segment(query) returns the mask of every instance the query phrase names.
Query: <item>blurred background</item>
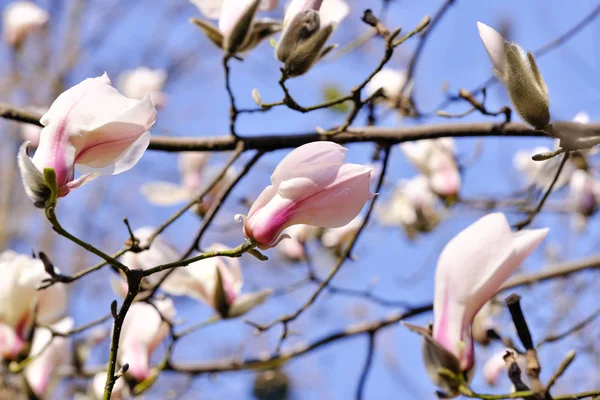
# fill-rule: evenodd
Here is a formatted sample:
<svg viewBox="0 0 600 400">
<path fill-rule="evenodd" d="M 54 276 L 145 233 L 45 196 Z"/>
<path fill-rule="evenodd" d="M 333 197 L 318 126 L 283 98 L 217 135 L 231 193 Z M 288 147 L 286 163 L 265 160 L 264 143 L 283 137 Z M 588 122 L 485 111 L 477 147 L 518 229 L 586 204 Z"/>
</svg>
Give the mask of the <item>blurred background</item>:
<svg viewBox="0 0 600 400">
<path fill-rule="evenodd" d="M 44 111 L 61 92 L 84 79 L 106 73 L 123 92 L 123 74 L 141 67 L 164 71 L 163 101 L 153 135 L 181 137 L 220 136 L 229 133 L 229 105 L 221 63 L 222 53 L 188 19 L 201 16 L 198 8 L 184 0 L 52 0 L 34 2 L 50 13 L 46 29 L 29 38 L 18 51 L 5 43 L 0 48 L 0 102 Z M 459 202 L 440 212 L 441 222 L 430 233 L 419 233 L 410 238 L 400 226 L 389 226 L 373 218 L 353 251 L 355 259 L 346 263 L 332 284 L 349 291 L 327 291 L 290 327 L 294 333 L 284 344 L 284 350 L 300 343 L 309 343 L 358 322 L 378 320 L 401 308 L 399 304 L 421 305 L 431 303 L 436 259 L 446 241 L 487 211 L 486 200 L 528 199 L 526 178 L 512 164 L 517 150 L 554 146 L 549 138 L 456 139 L 457 158 L 464 171 Z M 457 121 L 435 115 L 441 104 L 456 95 L 459 88 L 474 89 L 492 76 L 491 64 L 478 36 L 476 21 L 487 23 L 527 50 L 536 51 L 568 31 L 599 6 L 597 1 L 522 0 L 491 1 L 455 0 L 429 36 L 415 69 L 413 100 L 420 117 L 407 117 L 383 104 L 376 107 L 377 125 L 393 127 L 480 121 L 503 122 L 503 116 L 489 117 L 475 112 Z M 354 397 L 369 345 L 365 335 L 333 342 L 285 364 L 281 370 L 266 375 L 248 371 L 196 376 L 165 371 L 143 399 L 349 399 Z M 109 253 L 118 250 L 129 236 L 122 220 L 128 218 L 133 229 L 159 225 L 178 209 L 178 205 L 163 207 L 151 205 L 140 189 L 154 181 L 180 182 L 176 154 L 150 150 L 132 170 L 114 177 L 103 177 L 62 199 L 58 212 L 63 226 Z M 347 0 L 352 10 L 332 36 L 340 46 L 308 73 L 288 83 L 293 96 L 302 105 L 317 104 L 362 82 L 383 56 L 383 41 L 377 37 L 358 43 L 371 29 L 359 19 L 368 7 L 391 29 L 402 26 L 405 33 L 413 29 L 425 15 L 435 15 L 443 0 L 390 0 Z M 97 263 L 97 259 L 53 233 L 42 212 L 31 205 L 22 188 L 14 154 L 27 135 L 25 125 L 1 120 L 0 247 L 28 254 L 44 250 L 67 275 Z M 570 120 L 581 111 L 596 121 L 600 102 L 600 20 L 592 19 L 580 32 L 536 60 L 549 87 L 553 120 Z M 398 324 L 377 332 L 373 363 L 364 392 L 366 399 L 435 399 L 420 356 L 420 338 Z M 518 289 L 535 338 L 566 329 L 598 308 L 598 271 L 588 271 L 563 279 Z M 589 217 L 584 228 L 568 207 L 568 189 L 554 192 L 547 208 L 532 226 L 552 228 L 544 246 L 524 263 L 522 271 L 539 271 L 555 263 L 595 254 L 600 246 L 597 214 Z M 275 295 L 243 318 L 264 324 L 296 309 L 316 290 L 313 282 L 289 287 L 307 277 L 306 262 L 291 262 L 274 248 L 267 263 L 243 256 L 244 292 L 273 287 Z M 173 359 L 184 362 L 251 358 L 274 351 L 281 333 L 280 326 L 256 336 L 253 327 L 239 319 L 219 323 L 191 334 L 176 344 Z M 540 354 L 546 380 L 569 349 L 578 349 L 578 359 L 554 387 L 556 393 L 600 388 L 598 336 L 600 325 L 592 322 L 578 333 L 544 347 Z M 241 225 L 233 221 L 234 214 L 246 213 L 249 205 L 269 182 L 269 175 L 287 151 L 279 151 L 266 155 L 240 183 L 216 219 L 202 243 L 220 242 L 234 247 L 243 240 Z M 267 40 L 240 62 L 232 61 L 232 84 L 239 108 L 256 108 L 250 92 L 257 87 L 266 103 L 282 100 L 277 61 Z M 315 132 L 315 128 L 339 125 L 345 119 L 345 108 L 327 109 L 304 115 L 280 106 L 268 112 L 241 115 L 237 125 L 240 136 Z M 110 284 L 111 270 L 105 268 L 69 285 L 70 313 L 78 326 L 106 315 L 115 296 Z M 477 349 L 477 370 L 472 388 L 478 392 L 507 393 L 511 385 L 504 373 L 491 387 L 480 369 L 503 345 L 494 343 Z M 183 253 L 197 233 L 202 219 L 189 212 L 163 234 L 166 240 Z M 395 146 L 381 195 L 382 203 L 388 200 L 397 182 L 418 173 Z M 210 318 L 212 309 L 189 298 L 176 298 L 177 320 L 184 327 Z M 336 263 L 336 254 L 315 240 L 306 244 L 316 273 L 323 278 Z M 87 390 L 87 378 L 63 379 L 49 399 L 65 399 Z M 387 67 L 406 70 L 418 42 L 416 38 L 401 45 Z M 348 161 L 370 164 L 375 144 L 349 144 Z M 501 84 L 489 87 L 486 105 L 492 111 L 511 103 Z M 87 363 L 93 366 L 108 361 L 109 339 L 95 347 Z M 494 318 L 498 330 L 515 337 L 508 313 L 503 309 Z M 288 393 L 262 397 L 255 388 L 283 383 Z M 230 154 L 214 153 L 208 161 L 210 169 L 222 166 Z M 454 101 L 444 110 L 458 114 L 471 107 L 466 102 Z M 516 207 L 501 208 L 513 223 L 523 217 Z M 432 321 L 431 313 L 409 321 L 420 326 Z M 360 294 L 370 292 L 390 303 L 380 304 Z M 284 3 L 267 16 L 282 19 Z M 356 127 L 368 124 L 366 111 L 355 122 Z M 240 167 L 251 156 L 246 153 L 236 165 Z M 593 170 L 599 164 L 593 156 L 588 159 Z M 153 356 L 160 361 L 165 344 Z"/>
</svg>

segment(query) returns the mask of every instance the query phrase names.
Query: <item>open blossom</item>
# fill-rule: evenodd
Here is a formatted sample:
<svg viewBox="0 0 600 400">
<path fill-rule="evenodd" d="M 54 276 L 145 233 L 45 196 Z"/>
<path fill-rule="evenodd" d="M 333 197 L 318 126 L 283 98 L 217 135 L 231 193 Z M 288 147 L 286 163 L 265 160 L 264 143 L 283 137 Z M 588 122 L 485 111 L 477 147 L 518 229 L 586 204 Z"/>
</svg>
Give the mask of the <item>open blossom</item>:
<svg viewBox="0 0 600 400">
<path fill-rule="evenodd" d="M 0 272 L 3 278 L 0 282 L 0 353 L 3 359 L 12 359 L 19 354 L 28 338 L 33 324 L 34 312 L 39 324 L 50 324 L 59 319 L 65 312 L 67 305 L 66 290 L 62 283 L 55 284 L 44 290 L 38 291 L 37 289 L 48 276 L 42 261 L 10 251 L 6 251 L 0 254 Z"/>
<path fill-rule="evenodd" d="M 140 67 L 134 70 L 123 71 L 119 76 L 119 87 L 123 94 L 129 98 L 141 100 L 148 94 L 149 94 L 156 107 L 163 107 L 166 103 L 166 94 L 162 92 L 164 86 L 167 79 L 167 74 L 165 70 L 159 69 L 151 69 L 147 67 Z"/>
<path fill-rule="evenodd" d="M 474 318 L 483 305 L 495 295 L 503 283 L 540 244 L 548 233 L 548 229 L 523 230 L 516 232 L 512 231 L 503 213 L 493 213 L 485 216 L 462 231 L 447 244 L 440 255 L 437 266 L 435 278 L 434 309 L 434 320 L 432 336 L 425 336 L 423 351 L 426 368 L 431 380 L 450 396 L 457 396 L 457 383 L 439 374 L 439 368 L 446 368 L 464 380 L 469 380 L 472 375 L 474 364 L 474 345 L 471 329 Z"/>
<path fill-rule="evenodd" d="M 154 301 L 154 305 L 141 302 L 136 302 L 132 304 L 127 314 L 123 323 L 121 335 L 120 348 L 118 359 L 121 365 L 128 363 L 129 367 L 128 373 L 138 381 L 142 381 L 151 376 L 150 357 L 151 355 L 161 342 L 165 339 L 169 332 L 169 324 L 165 321 L 173 321 L 176 312 L 172 300 L 168 298 Z"/>
<path fill-rule="evenodd" d="M 434 192 L 443 198 L 449 198 L 457 196 L 461 186 L 461 177 L 455 157 L 456 148 L 452 138 L 441 138 L 435 139 L 422 140 L 414 142 L 407 142 L 400 145 L 403 152 L 409 161 L 419 169 L 429 180 L 429 185 Z"/>
<path fill-rule="evenodd" d="M 343 0 L 292 0 L 286 10 L 281 38 L 277 45 L 275 54 L 277 59 L 285 64 L 284 69 L 286 74 L 291 77 L 303 75 L 317 62 L 334 47 L 325 47 L 327 41 L 337 25 L 348 15 L 350 9 L 347 3 Z"/>
<path fill-rule="evenodd" d="M 199 27 L 214 44 L 230 54 L 242 53 L 254 48 L 264 39 L 279 31 L 281 27 L 280 22 L 269 19 L 256 20 L 256 15 L 259 10 L 267 11 L 276 7 L 278 2 L 273 0 L 190 0 L 207 19 L 218 19 L 218 28 L 201 19 L 195 18 L 190 20 Z"/>
<path fill-rule="evenodd" d="M 555 157 L 548 160 L 540 161 L 533 161 L 532 156 L 537 154 L 550 152 L 549 148 L 539 146 L 531 150 L 520 150 L 516 152 L 513 158 L 513 164 L 516 170 L 520 172 L 524 177 L 527 184 L 543 190 L 546 190 L 551 184 L 561 163 L 560 157 Z M 575 166 L 568 160 L 563 169 L 552 190 L 558 190 L 568 183 L 575 170 Z"/>
<path fill-rule="evenodd" d="M 179 162 L 180 184 L 175 184 L 170 182 L 158 181 L 147 183 L 141 187 L 141 191 L 150 203 L 160 206 L 168 206 L 191 200 L 202 193 L 218 174 L 222 170 L 219 168 L 209 167 L 205 167 L 210 154 L 202 152 L 184 152 L 179 157 Z M 212 206 L 225 186 L 229 185 L 234 178 L 235 180 L 236 171 L 234 167 L 229 167 L 222 179 L 202 198 L 202 202 L 196 206 L 195 210 L 200 215 L 204 215 Z"/>
<path fill-rule="evenodd" d="M 44 127 L 41 133 L 39 145 L 32 159 L 27 153 L 29 143 L 24 143 L 19 150 L 18 160 L 26 193 L 38 207 L 43 207 L 50 194 L 50 189 L 44 180 L 43 173 L 44 169 L 54 169 L 58 188 L 59 196 L 65 196 L 73 189 L 78 187 L 101 175 L 114 175 L 128 170 L 133 167 L 142 156 L 148 146 L 150 138 L 149 130 L 156 120 L 156 111 L 149 95 L 145 96 L 142 101 L 126 98 L 112 87 L 109 77 L 105 74 L 97 78 L 89 78 L 61 94 L 42 117 L 40 121 Z M 75 180 L 75 168 L 84 174 Z"/>
<path fill-rule="evenodd" d="M 494 29 L 478 21 L 477 25 L 481 39 L 492 63 L 495 74 L 504 85 L 516 110 L 524 121 L 537 129 L 546 129 L 550 121 L 549 100 L 548 90 L 532 54 L 526 53 L 519 45 L 507 41 Z"/>
<path fill-rule="evenodd" d="M 5 41 L 10 45 L 14 47 L 19 46 L 29 34 L 43 27 L 48 23 L 49 17 L 49 13 L 31 1 L 14 1 L 6 6 L 3 11 L 3 36 Z"/>
<path fill-rule="evenodd" d="M 271 293 L 271 290 L 265 290 L 252 293 L 242 294 L 243 278 L 239 259 L 227 257 L 214 257 L 193 262 L 184 269 L 178 269 L 166 279 L 162 287 L 164 291 L 173 295 L 187 296 L 203 302 L 213 308 L 223 318 L 231 318 L 239 316 L 264 302 Z M 220 244 L 214 244 L 207 251 L 222 251 L 230 249 Z"/>
<path fill-rule="evenodd" d="M 304 224 L 329 228 L 337 228 L 345 225 L 358 215 L 366 202 L 374 196 L 369 190 L 372 169 L 361 165 L 344 163 L 346 148 L 332 142 L 321 141 L 303 145 L 288 154 L 277 166 L 271 177 L 271 185 L 264 189 L 252 206 L 247 217 L 244 217 L 244 235 L 253 240 L 261 250 L 273 247 L 281 240 L 280 234 L 287 227 L 298 224 Z"/>
<path fill-rule="evenodd" d="M 328 248 L 334 249 L 336 253 L 341 254 L 344 248 L 360 228 L 364 222 L 364 218 L 359 215 L 347 224 L 341 227 L 326 229 L 321 238 L 322 245 Z"/>
<path fill-rule="evenodd" d="M 44 398 L 45 393 L 53 381 L 57 377 L 60 367 L 68 363 L 70 358 L 69 338 L 60 336 L 52 337 L 52 333 L 48 328 L 40 327 L 35 330 L 30 352 L 33 360 L 25 369 L 24 373 L 28 383 L 34 393 L 40 398 Z M 68 317 L 50 326 L 53 330 L 59 333 L 67 333 L 73 328 L 74 322 L 72 318 Z"/>
<path fill-rule="evenodd" d="M 437 209 L 437 205 L 439 201 L 436 195 L 431 189 L 428 179 L 423 175 L 419 175 L 409 180 L 400 181 L 398 185 L 393 189 L 392 197 L 377 210 L 377 218 L 380 223 L 387 226 L 400 226 L 404 227 L 409 237 L 413 236 L 415 232 L 428 232 L 436 226 L 440 219 Z"/>
</svg>

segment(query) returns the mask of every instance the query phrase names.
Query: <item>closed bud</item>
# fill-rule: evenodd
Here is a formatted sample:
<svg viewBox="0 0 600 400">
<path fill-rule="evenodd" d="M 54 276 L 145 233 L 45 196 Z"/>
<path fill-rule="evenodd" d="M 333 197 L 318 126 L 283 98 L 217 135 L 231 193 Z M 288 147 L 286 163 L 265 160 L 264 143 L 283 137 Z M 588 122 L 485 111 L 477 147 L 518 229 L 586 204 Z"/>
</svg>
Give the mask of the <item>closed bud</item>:
<svg viewBox="0 0 600 400">
<path fill-rule="evenodd" d="M 262 105 L 262 98 L 260 93 L 258 89 L 254 88 L 251 93 L 253 99 L 258 106 Z"/>
<path fill-rule="evenodd" d="M 548 90 L 532 54 L 526 52 L 517 44 L 508 42 L 497 32 L 489 26 L 478 22 L 479 33 L 485 48 L 493 64 L 495 73 L 504 85 L 516 110 L 524 121 L 537 129 L 543 129 L 547 127 L 550 121 L 549 100 Z"/>
<path fill-rule="evenodd" d="M 289 24 L 282 35 L 281 39 L 276 48 L 276 56 L 279 61 L 286 62 L 290 56 L 299 45 L 317 32 L 320 28 L 320 17 L 318 11 L 312 10 L 306 10 L 297 14 Z"/>
<path fill-rule="evenodd" d="M 290 77 L 294 77 L 302 75 L 308 71 L 323 55 L 323 49 L 330 35 L 332 34 L 334 27 L 333 25 L 329 25 L 315 33 L 311 38 L 310 38 L 298 46 L 288 58 L 285 63 L 285 71 Z"/>
</svg>

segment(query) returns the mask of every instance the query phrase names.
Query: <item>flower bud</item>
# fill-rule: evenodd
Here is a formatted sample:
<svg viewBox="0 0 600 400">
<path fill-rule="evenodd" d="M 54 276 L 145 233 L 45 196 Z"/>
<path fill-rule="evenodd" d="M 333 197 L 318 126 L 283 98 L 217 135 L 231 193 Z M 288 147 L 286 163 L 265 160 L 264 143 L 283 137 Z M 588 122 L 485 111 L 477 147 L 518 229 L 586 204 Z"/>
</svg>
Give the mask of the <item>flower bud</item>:
<svg viewBox="0 0 600 400">
<path fill-rule="evenodd" d="M 523 49 L 516 44 L 506 41 L 500 34 L 490 27 L 478 21 L 478 28 L 481 39 L 494 67 L 494 71 L 498 78 L 504 85 L 516 110 L 523 120 L 535 128 L 541 130 L 547 127 L 550 121 L 549 96 L 546 85 L 535 61 L 534 56 L 530 53 L 525 53 Z"/>
</svg>

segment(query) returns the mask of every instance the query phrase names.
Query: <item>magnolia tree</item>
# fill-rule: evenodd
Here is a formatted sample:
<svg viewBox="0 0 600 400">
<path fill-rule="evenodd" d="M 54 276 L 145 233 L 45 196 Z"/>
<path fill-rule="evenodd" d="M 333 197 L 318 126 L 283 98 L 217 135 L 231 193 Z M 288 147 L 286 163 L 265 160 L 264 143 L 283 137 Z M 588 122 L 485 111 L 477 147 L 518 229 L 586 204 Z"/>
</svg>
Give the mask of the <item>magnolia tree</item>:
<svg viewBox="0 0 600 400">
<path fill-rule="evenodd" d="M 600 194 L 594 160 L 600 129 L 583 111 L 567 121 L 554 117 L 548 88 L 575 78 L 553 71 L 547 85 L 538 58 L 568 43 L 597 19 L 600 7 L 586 11 L 536 52 L 510 41 L 511 28 L 474 5 L 451 0 L 425 2 L 410 10 L 402 1 L 290 0 L 191 0 L 140 7 L 137 1 L 91 4 L 75 1 L 40 3 L 16 1 L 3 6 L 4 74 L 2 189 L 0 341 L 3 398 L 63 399 L 188 398 L 430 398 L 434 392 L 441 398 L 600 399 L 599 353 L 595 320 L 600 313 L 592 272 L 600 265 L 593 224 Z M 451 82 L 440 95 L 418 77 L 429 45 L 442 49 L 450 39 L 474 46 L 458 55 L 448 51 L 435 73 L 443 78 L 452 62 L 468 75 L 493 70 L 494 76 L 474 90 L 453 89 L 473 82 Z M 473 6 L 457 31 L 470 37 L 443 38 L 444 21 Z M 575 237 L 593 251 L 582 259 L 572 243 Z M 522 138 L 512 150 L 506 137 L 540 137 L 529 146 Z M 443 100 L 431 113 L 422 107 L 431 97 Z M 197 124 L 211 135 L 192 134 Z M 487 99 L 488 87 L 495 85 L 495 99 Z M 502 153 L 501 164 L 485 162 Z"/>
</svg>

